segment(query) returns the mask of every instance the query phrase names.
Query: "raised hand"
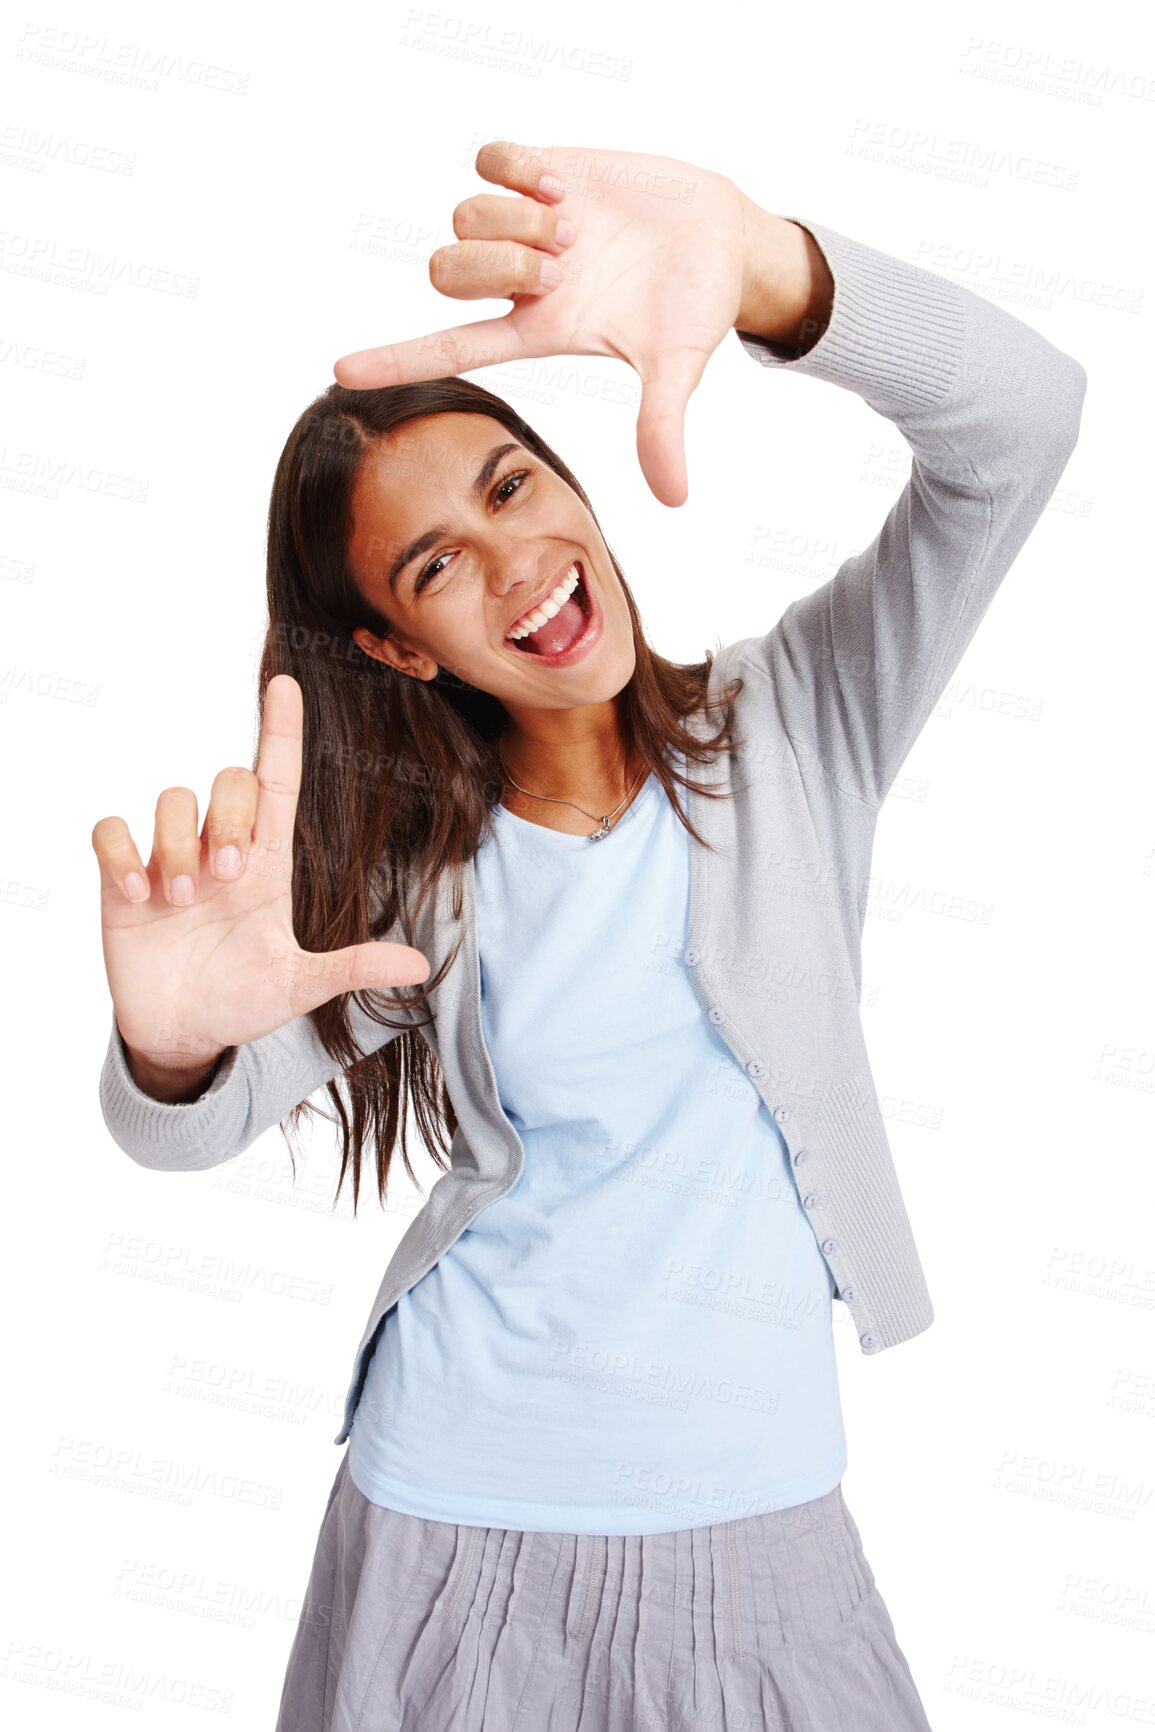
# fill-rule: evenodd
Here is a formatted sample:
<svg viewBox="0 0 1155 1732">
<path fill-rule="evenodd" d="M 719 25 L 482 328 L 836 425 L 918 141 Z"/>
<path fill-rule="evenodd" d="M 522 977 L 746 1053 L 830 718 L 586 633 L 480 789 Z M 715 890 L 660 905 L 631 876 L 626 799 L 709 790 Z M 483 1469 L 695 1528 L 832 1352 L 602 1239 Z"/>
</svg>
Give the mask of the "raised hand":
<svg viewBox="0 0 1155 1732">
<path fill-rule="evenodd" d="M 198 838 L 196 796 L 189 788 L 169 787 L 158 798 L 152 853 L 146 870 L 124 819 L 105 816 L 93 826 L 92 842 L 100 867 L 103 949 L 117 1025 L 130 1052 L 158 1070 L 192 1073 L 213 1064 L 225 1049 L 256 1040 L 344 991 L 419 983 L 431 970 L 421 951 L 388 941 L 370 941 L 319 955 L 301 950 L 292 931 L 292 845 L 302 766 L 303 700 L 297 680 L 283 673 L 268 681 L 257 770 L 227 767 L 214 780 L 208 811 Z M 237 850 L 232 869 L 215 864 L 218 849 Z"/>
<path fill-rule="evenodd" d="M 809 302 L 811 258 L 799 225 L 759 210 L 728 177 L 671 158 L 553 145 L 536 154 L 508 140 L 484 144 L 475 160 L 481 178 L 517 192 L 515 199 L 483 194 L 465 199 L 452 213 L 457 243 L 434 251 L 429 262 L 430 279 L 440 292 L 459 299 L 510 298 L 512 312 L 343 356 L 333 367 L 338 383 L 351 388 L 388 386 L 467 372 L 488 365 L 558 354 L 606 355 L 627 361 L 641 378 L 642 394 L 636 435 L 639 463 L 655 497 L 673 507 L 687 498 L 683 427 L 686 405 L 711 355 L 748 307 L 758 306 L 760 323 L 743 327 L 767 336 L 790 332 Z M 568 190 L 560 194 L 538 185 L 543 173 L 561 175 Z M 559 265 L 562 279 L 552 287 L 540 275 L 544 260 Z M 558 224 L 572 223 L 575 237 L 566 244 Z"/>
</svg>

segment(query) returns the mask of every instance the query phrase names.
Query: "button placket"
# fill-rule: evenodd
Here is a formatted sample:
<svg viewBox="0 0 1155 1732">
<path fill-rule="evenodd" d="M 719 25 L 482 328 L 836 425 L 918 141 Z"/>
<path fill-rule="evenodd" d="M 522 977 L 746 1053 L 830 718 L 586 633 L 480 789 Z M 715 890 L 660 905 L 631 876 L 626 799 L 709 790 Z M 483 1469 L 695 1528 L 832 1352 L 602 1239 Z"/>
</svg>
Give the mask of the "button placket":
<svg viewBox="0 0 1155 1732">
<path fill-rule="evenodd" d="M 848 1304 L 856 1298 L 856 1290 L 853 1284 L 843 1286 L 836 1273 L 832 1270 L 835 1279 L 836 1297 Z M 818 1241 L 820 1249 L 826 1258 L 838 1251 L 840 1247 L 840 1241 L 835 1235 L 827 1234 Z M 808 1210 L 817 1207 L 822 1199 L 820 1192 L 811 1189 L 800 1195 L 802 1206 Z M 809 1150 L 805 1147 L 801 1147 L 792 1154 L 792 1163 L 796 1169 L 809 1159 Z M 872 1351 L 879 1345 L 877 1337 L 868 1331 L 860 1340 L 865 1351 Z M 789 1108 L 782 1109 L 789 1117 Z"/>
<path fill-rule="evenodd" d="M 751 1078 L 760 1079 L 766 1074 L 768 1066 L 758 1057 L 743 1061 L 736 1052 L 735 1057 L 744 1064 L 745 1071 Z M 724 1006 L 716 1003 L 708 1008 L 707 1014 L 713 1026 L 720 1026 L 727 1021 L 727 1013 Z M 881 1344 L 875 1332 L 867 1331 L 859 1336 L 863 1352 L 875 1352 Z M 833 1235 L 827 1234 L 818 1241 L 821 1252 L 828 1257 L 839 1249 L 840 1241 Z M 771 1109 L 775 1123 L 784 1124 L 791 1119 L 791 1107 L 784 1102 Z M 848 1304 L 857 1297 L 854 1285 L 843 1287 L 835 1274 L 835 1284 L 838 1297 Z M 820 1191 L 808 1190 L 801 1198 L 802 1206 L 808 1210 L 816 1208 L 822 1199 Z M 697 947 L 689 947 L 683 955 L 688 967 L 696 967 L 702 957 Z M 794 1152 L 791 1158 L 793 1167 L 798 1168 L 809 1159 L 809 1150 L 802 1146 Z"/>
</svg>

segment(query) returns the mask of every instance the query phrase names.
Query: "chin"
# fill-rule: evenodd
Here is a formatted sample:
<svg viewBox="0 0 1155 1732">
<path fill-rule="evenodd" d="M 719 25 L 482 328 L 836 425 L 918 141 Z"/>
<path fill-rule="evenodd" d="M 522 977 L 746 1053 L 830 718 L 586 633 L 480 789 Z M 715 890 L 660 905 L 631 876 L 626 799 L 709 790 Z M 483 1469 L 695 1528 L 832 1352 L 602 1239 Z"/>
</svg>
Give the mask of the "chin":
<svg viewBox="0 0 1155 1732">
<path fill-rule="evenodd" d="M 574 690 L 575 680 L 567 693 L 565 707 L 575 707 L 610 701 L 618 696 L 632 678 L 636 668 L 636 657 L 632 636 L 621 649 L 613 653 L 607 649 L 595 667 L 591 661 L 586 680 L 579 682 L 582 688 L 580 694 Z"/>
</svg>

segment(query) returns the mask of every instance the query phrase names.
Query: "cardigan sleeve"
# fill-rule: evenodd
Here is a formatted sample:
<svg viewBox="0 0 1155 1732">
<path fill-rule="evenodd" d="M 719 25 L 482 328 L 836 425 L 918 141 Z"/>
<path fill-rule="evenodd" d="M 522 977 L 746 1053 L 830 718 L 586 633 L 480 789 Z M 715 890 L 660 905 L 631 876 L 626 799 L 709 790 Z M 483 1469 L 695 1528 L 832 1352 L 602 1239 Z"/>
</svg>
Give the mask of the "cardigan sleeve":
<svg viewBox="0 0 1155 1732">
<path fill-rule="evenodd" d="M 101 1113 L 114 1142 L 138 1164 L 159 1170 L 203 1171 L 232 1159 L 344 1068 L 328 1052 L 306 1013 L 259 1040 L 228 1050 L 200 1097 L 185 1103 L 162 1103 L 141 1090 L 129 1071 L 124 1043 L 113 1011 L 110 1036 L 99 1083 Z M 405 1029 L 383 1026 L 367 1015 L 353 998 L 349 1001 L 352 1030 L 364 1055 L 383 1047 Z M 393 1021 L 401 1020 L 402 1011 L 386 1011 Z"/>
<path fill-rule="evenodd" d="M 789 604 L 772 630 L 739 645 L 738 661 L 769 684 L 788 736 L 810 749 L 842 792 L 878 807 L 961 659 L 1001 580 L 1048 503 L 1077 440 L 1087 377 L 1082 365 L 1014 315 L 966 288 L 818 223 L 792 218 L 811 233 L 830 267 L 835 289 L 829 322 L 812 348 L 799 356 L 741 329 L 735 333 L 748 354 L 766 366 L 822 379 L 854 392 L 898 429 L 913 451 L 910 479 L 869 546 L 847 558 L 825 585 Z"/>
</svg>

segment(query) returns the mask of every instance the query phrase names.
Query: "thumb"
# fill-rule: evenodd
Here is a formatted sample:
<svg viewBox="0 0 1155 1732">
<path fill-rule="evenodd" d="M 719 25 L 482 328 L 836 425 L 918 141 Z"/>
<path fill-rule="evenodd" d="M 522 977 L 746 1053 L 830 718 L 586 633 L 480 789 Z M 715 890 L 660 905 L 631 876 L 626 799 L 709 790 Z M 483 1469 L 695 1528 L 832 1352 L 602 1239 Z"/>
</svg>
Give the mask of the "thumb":
<svg viewBox="0 0 1155 1732">
<path fill-rule="evenodd" d="M 659 501 L 670 506 L 682 505 L 688 496 L 684 440 L 684 423 L 686 404 L 703 376 L 707 357 L 694 351 L 686 351 L 679 355 L 663 357 L 660 371 L 651 376 L 642 375 L 642 395 L 636 431 L 637 454 L 646 481 Z"/>
<path fill-rule="evenodd" d="M 298 979 L 298 999 L 305 1009 L 314 1009 L 342 993 L 418 984 L 428 978 L 431 968 L 427 958 L 416 948 L 386 940 L 376 940 L 345 947 L 326 953 L 302 953 L 302 966 Z"/>
</svg>

